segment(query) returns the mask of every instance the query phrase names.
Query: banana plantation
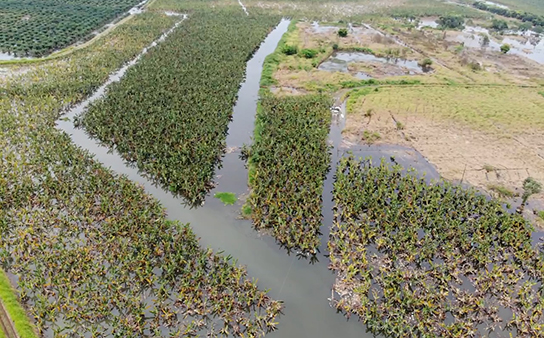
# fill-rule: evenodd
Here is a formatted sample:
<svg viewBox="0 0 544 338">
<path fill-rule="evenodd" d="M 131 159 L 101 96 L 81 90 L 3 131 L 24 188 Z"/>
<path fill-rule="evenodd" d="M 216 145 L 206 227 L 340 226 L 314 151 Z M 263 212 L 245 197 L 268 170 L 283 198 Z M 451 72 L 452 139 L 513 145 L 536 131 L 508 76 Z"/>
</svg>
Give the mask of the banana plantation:
<svg viewBox="0 0 544 338">
<path fill-rule="evenodd" d="M 74 43 L 86 37 L 93 31 L 99 28 L 141 2 L 141 0 L 105 0 L 100 1 L 56 0 L 2 0 L 0 4 L 0 52 L 11 53 L 20 57 L 40 57 Z"/>
<path fill-rule="evenodd" d="M 300 22 L 293 1 L 156 0 L 87 44 L 44 59 L 11 61 L 0 65 L 0 273 L 22 315 L 18 318 L 3 310 L 5 299 L 0 298 L 1 314 L 22 321 L 38 337 L 253 337 L 369 338 L 374 337 L 544 337 L 544 249 L 530 219 L 521 213 L 543 189 L 537 179 L 526 179 L 519 214 L 505 202 L 445 180 L 428 182 L 422 172 L 441 177 L 436 168 L 414 149 L 387 144 L 363 145 L 345 139 L 349 120 L 364 103 L 367 117 L 356 129 L 368 133 L 372 122 L 384 122 L 383 130 L 415 142 L 407 128 L 419 123 L 374 115 L 366 94 L 404 86 L 431 87 L 433 72 L 414 79 L 397 76 L 376 79 L 324 73 L 306 56 L 283 56 L 284 46 L 299 45 L 309 51 L 315 32 L 339 40 L 337 20 L 330 26 Z M 6 1 L 0 4 L 0 49 L 19 55 L 41 56 L 76 41 L 138 3 L 134 0 Z M 350 28 L 345 37 L 363 51 L 371 50 L 357 39 L 364 21 L 351 23 L 352 15 L 359 19 L 368 6 L 374 40 L 383 40 L 381 19 L 396 33 L 396 20 L 380 18 L 377 2 L 354 5 L 321 0 L 299 5 L 309 14 L 342 16 L 341 26 Z M 445 79 L 453 70 L 440 70 L 437 59 L 437 74 Z M 415 0 L 432 9 L 436 1 Z M 495 167 L 486 174 L 500 176 Z"/>
<path fill-rule="evenodd" d="M 472 190 L 466 190 L 443 181 L 429 184 L 409 169 L 406 175 L 402 167 L 383 162 L 374 166 L 371 159 L 359 160 L 349 156 L 342 159 L 337 168 L 333 194 L 335 202 L 334 221 L 328 245 L 330 252 L 330 268 L 338 275 L 333 288 L 336 296 L 332 301 L 333 306 L 347 315 L 356 314 L 372 332 L 392 337 L 480 337 L 496 334 L 503 337 L 513 333 L 519 337 L 541 337 L 544 327 L 543 254 L 531 246 L 532 226 L 520 215 L 508 213 L 498 201 L 490 200 Z"/>
<path fill-rule="evenodd" d="M 289 250 L 296 250 L 304 254 L 316 254 L 320 241 L 319 237 L 322 220 L 321 211 L 323 184 L 329 165 L 330 158 L 327 140 L 331 118 L 329 109 L 332 100 L 326 95 L 315 95 L 279 98 L 265 94 L 261 99 L 257 115 L 254 144 L 251 148 L 249 163 L 250 167 L 249 184 L 252 190 L 249 200 L 252 211 L 252 218 L 256 229 L 272 229 L 275 239 Z"/>
<path fill-rule="evenodd" d="M 186 224 L 167 220 L 164 208 L 138 185 L 106 168 L 74 143 L 67 134 L 58 131 L 54 126 L 60 115 L 90 94 L 107 79 L 109 74 L 133 58 L 180 19 L 150 12 L 137 16 L 91 47 L 50 63 L 30 67 L 29 71 L 8 79 L 1 89 L 0 104 L 0 256 L 1 267 L 9 273 L 18 287 L 19 297 L 41 337 L 141 337 L 156 336 L 185 337 L 206 334 L 212 337 L 230 335 L 256 337 L 275 329 L 277 319 L 283 304 L 272 299 L 248 277 L 245 269 L 237 265 L 231 258 L 201 247 L 197 238 Z"/>
<path fill-rule="evenodd" d="M 88 132 L 109 147 L 114 147 L 127 161 L 136 165 L 158 183 L 174 193 L 183 196 L 190 205 L 201 205 L 208 191 L 214 187 L 213 174 L 224 152 L 226 134 L 239 87 L 243 79 L 246 62 L 267 34 L 280 20 L 277 16 L 247 17 L 237 11 L 218 11 L 196 12 L 191 15 L 191 19 L 172 35 L 167 42 L 156 47 L 134 67 L 130 69 L 123 79 L 110 87 L 104 99 L 92 105 L 82 118 L 82 124 Z"/>
</svg>

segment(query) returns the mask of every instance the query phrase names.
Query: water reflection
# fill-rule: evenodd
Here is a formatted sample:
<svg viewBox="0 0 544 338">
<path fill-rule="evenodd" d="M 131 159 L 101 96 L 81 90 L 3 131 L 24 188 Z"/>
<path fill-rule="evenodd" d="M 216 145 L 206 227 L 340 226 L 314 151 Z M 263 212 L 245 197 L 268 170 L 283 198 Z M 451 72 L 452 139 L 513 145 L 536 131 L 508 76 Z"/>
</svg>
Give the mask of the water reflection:
<svg viewBox="0 0 544 338">
<path fill-rule="evenodd" d="M 319 70 L 323 70 L 333 72 L 337 71 L 342 72 L 348 72 L 349 68 L 348 67 L 350 63 L 363 62 L 376 62 L 393 65 L 407 69 L 409 74 L 415 74 L 424 72 L 424 70 L 418 63 L 418 61 L 398 58 L 394 58 L 378 57 L 373 55 L 360 52 L 336 52 L 318 67 Z M 369 74 L 359 73 L 362 78 L 370 78 Z"/>
</svg>

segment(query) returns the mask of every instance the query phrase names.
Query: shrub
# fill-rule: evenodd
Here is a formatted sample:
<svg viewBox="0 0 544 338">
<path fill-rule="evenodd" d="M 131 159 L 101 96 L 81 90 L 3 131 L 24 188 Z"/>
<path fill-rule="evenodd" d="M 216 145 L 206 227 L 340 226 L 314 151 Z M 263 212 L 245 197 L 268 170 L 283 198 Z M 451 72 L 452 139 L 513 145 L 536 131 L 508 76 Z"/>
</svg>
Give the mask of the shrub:
<svg viewBox="0 0 544 338">
<path fill-rule="evenodd" d="M 491 28 L 496 30 L 499 31 L 503 31 L 508 29 L 508 25 L 506 21 L 505 20 L 497 19 L 493 19 L 492 23 Z"/>
<path fill-rule="evenodd" d="M 282 49 L 282 53 L 286 54 L 287 55 L 294 55 L 298 53 L 298 47 L 293 45 L 284 45 Z"/>
<path fill-rule="evenodd" d="M 481 46 L 484 47 L 489 46 L 490 40 L 489 36 L 487 34 L 483 34 L 482 37 Z"/>
<path fill-rule="evenodd" d="M 333 49 L 333 50 L 337 51 L 339 49 L 339 45 L 336 43 L 334 43 L 332 47 Z"/>
<path fill-rule="evenodd" d="M 417 64 L 423 68 L 427 68 L 431 66 L 433 63 L 433 62 L 430 58 L 426 58 L 422 60 Z"/>
<path fill-rule="evenodd" d="M 540 193 L 542 190 L 542 184 L 537 181 L 533 178 L 529 177 L 525 179 L 523 183 L 523 187 L 524 191 L 522 197 L 522 205 L 526 204 L 528 199 L 531 195 Z"/>
<path fill-rule="evenodd" d="M 508 44 L 503 44 L 500 48 L 501 52 L 505 54 L 509 52 L 511 48 L 512 47 Z"/>
<path fill-rule="evenodd" d="M 313 49 L 302 49 L 300 54 L 304 57 L 308 59 L 311 59 L 315 57 L 318 53 L 318 51 Z"/>
<path fill-rule="evenodd" d="M 463 27 L 464 25 L 464 20 L 462 17 L 453 15 L 448 15 L 444 16 L 441 16 L 437 21 L 440 27 L 444 28 L 445 29 L 459 29 Z"/>
<path fill-rule="evenodd" d="M 348 33 L 348 32 L 347 28 L 342 28 L 338 30 L 338 35 L 341 37 L 347 37 Z"/>
</svg>

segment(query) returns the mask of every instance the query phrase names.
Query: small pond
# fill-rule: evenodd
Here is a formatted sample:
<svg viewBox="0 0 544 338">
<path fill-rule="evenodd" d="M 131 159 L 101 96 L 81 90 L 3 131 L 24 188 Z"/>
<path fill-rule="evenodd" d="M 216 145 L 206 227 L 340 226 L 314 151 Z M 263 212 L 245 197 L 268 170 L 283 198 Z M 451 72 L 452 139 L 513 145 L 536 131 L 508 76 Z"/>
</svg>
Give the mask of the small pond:
<svg viewBox="0 0 544 338">
<path fill-rule="evenodd" d="M 421 29 L 425 27 L 438 28 L 439 25 L 435 18 L 420 18 L 418 26 L 418 29 Z"/>
<path fill-rule="evenodd" d="M 319 34 L 328 33 L 333 31 L 337 31 L 340 27 L 336 26 L 331 26 L 321 25 L 319 22 L 315 21 L 313 22 L 312 23 L 312 28 L 314 32 Z"/>
<path fill-rule="evenodd" d="M 392 58 L 378 57 L 373 55 L 360 52 L 339 52 L 335 53 L 319 66 L 318 69 L 333 72 L 337 71 L 342 72 L 348 72 L 348 66 L 350 63 L 363 62 L 378 62 L 388 64 L 407 69 L 408 73 L 412 75 L 424 72 L 424 70 L 419 66 L 417 61 L 413 60 L 408 60 L 397 58 Z M 365 73 L 359 73 L 355 76 L 362 79 L 372 78 Z"/>
</svg>

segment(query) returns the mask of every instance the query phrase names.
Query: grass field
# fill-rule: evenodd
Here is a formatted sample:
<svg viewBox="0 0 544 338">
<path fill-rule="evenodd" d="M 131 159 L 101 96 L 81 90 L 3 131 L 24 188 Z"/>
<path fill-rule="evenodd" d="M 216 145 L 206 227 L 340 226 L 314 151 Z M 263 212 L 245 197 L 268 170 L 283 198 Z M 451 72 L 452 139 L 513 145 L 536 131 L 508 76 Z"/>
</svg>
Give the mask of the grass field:
<svg viewBox="0 0 544 338">
<path fill-rule="evenodd" d="M 529 129 L 544 130 L 544 98 L 533 88 L 478 86 L 410 86 L 408 87 L 400 87 L 380 88 L 380 90 L 369 95 L 349 100 L 348 108 L 351 113 L 362 113 L 370 108 L 378 114 L 387 112 L 391 112 L 399 116 L 405 116 L 409 121 L 409 116 L 416 115 L 422 115 L 432 119 L 449 119 L 477 129 L 496 132 L 500 130 L 507 132 L 522 133 Z"/>
</svg>

